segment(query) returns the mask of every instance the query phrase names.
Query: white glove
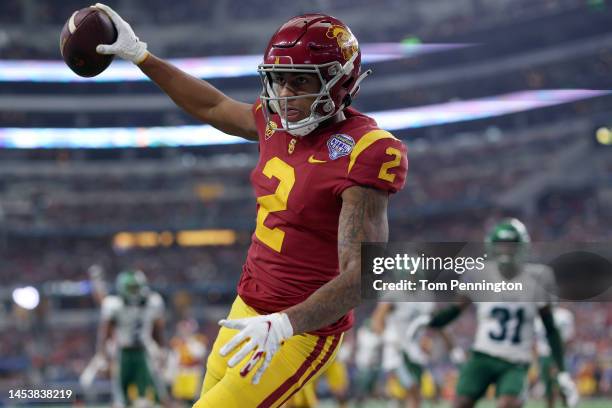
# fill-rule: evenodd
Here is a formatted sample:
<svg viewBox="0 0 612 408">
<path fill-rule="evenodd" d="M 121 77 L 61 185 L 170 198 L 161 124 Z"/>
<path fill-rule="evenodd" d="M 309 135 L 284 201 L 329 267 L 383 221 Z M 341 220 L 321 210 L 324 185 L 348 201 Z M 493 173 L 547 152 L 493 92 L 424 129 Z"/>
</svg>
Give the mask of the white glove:
<svg viewBox="0 0 612 408">
<path fill-rule="evenodd" d="M 109 16 L 116 28 L 118 33 L 117 40 L 112 44 L 101 44 L 96 47 L 96 52 L 100 54 L 113 54 L 137 64 L 142 63 L 146 58 L 148 54 L 146 43 L 139 40 L 130 25 L 117 14 L 113 9 L 102 3 L 96 3 L 93 7 L 101 10 Z"/>
<path fill-rule="evenodd" d="M 562 394 L 568 407 L 574 407 L 578 404 L 579 400 L 579 394 L 577 390 L 576 386 L 569 373 L 564 371 L 558 373 L 557 378 L 558 383 Z"/>
<path fill-rule="evenodd" d="M 79 382 L 84 389 L 89 389 L 93 383 L 98 373 L 98 372 L 107 370 L 109 365 L 108 361 L 106 357 L 103 353 L 97 353 L 90 361 L 86 367 L 83 371 L 79 378 Z"/>
<path fill-rule="evenodd" d="M 264 360 L 260 367 L 252 378 L 252 383 L 257 385 L 263 373 L 269 365 L 274 355 L 278 350 L 282 342 L 293 335 L 293 329 L 287 315 L 283 313 L 276 313 L 272 314 L 248 318 L 229 320 L 222 319 L 219 324 L 227 328 L 241 330 L 231 340 L 220 349 L 221 356 L 225 357 L 234 349 L 244 341 L 250 339 L 240 349 L 228 362 L 228 367 L 233 367 L 243 360 L 253 351 L 252 355 L 240 372 L 241 376 L 247 376 L 259 360 L 265 356 Z"/>
<path fill-rule="evenodd" d="M 460 347 L 456 346 L 454 347 L 453 347 L 450 353 L 450 359 L 453 364 L 458 365 L 463 364 L 466 360 L 466 354 L 464 350 Z"/>
</svg>

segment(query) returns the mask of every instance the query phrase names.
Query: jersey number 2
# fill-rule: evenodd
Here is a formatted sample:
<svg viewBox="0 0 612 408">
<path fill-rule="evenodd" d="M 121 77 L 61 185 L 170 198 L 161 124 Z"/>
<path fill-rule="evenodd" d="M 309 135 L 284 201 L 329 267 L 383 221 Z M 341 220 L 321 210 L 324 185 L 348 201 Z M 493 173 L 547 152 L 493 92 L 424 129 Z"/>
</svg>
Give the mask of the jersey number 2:
<svg viewBox="0 0 612 408">
<path fill-rule="evenodd" d="M 257 215 L 255 234 L 259 240 L 275 251 L 280 252 L 284 238 L 285 232 L 278 227 L 272 228 L 267 227 L 264 223 L 269 214 L 273 212 L 286 210 L 289 196 L 295 182 L 295 172 L 293 167 L 277 157 L 267 160 L 262 173 L 269 178 L 276 177 L 279 181 L 277 188 L 273 194 L 265 195 L 257 198 L 259 208 Z"/>
<path fill-rule="evenodd" d="M 394 179 L 395 179 L 396 175 L 388 172 L 389 169 L 396 167 L 400 164 L 401 160 L 401 152 L 397 149 L 392 147 L 388 147 L 385 152 L 387 155 L 391 155 L 395 156 L 393 160 L 383 163 L 380 169 L 378 177 L 383 180 L 393 183 Z"/>
</svg>

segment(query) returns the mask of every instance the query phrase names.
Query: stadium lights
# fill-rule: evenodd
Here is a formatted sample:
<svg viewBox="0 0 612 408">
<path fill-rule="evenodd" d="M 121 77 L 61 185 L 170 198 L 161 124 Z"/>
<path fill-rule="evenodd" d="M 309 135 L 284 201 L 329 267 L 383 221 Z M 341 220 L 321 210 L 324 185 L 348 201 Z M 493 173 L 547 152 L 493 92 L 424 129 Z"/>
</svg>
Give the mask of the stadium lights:
<svg viewBox="0 0 612 408">
<path fill-rule="evenodd" d="M 0 128 L 0 148 L 106 148 L 195 146 L 246 143 L 244 139 L 228 135 L 207 125 L 194 125 L 192 126 L 179 126 L 136 128 Z M 551 90 L 522 91 L 476 99 L 365 113 L 375 119 L 381 128 L 391 131 L 454 123 L 464 121 L 481 119 L 572 102 L 610 94 L 612 91 L 579 89 L 555 89 Z"/>
<path fill-rule="evenodd" d="M 237 234 L 234 230 L 221 230 L 211 229 L 209 230 L 185 230 L 174 233 L 168 231 L 160 232 L 147 231 L 145 232 L 121 232 L 116 234 L 113 238 L 113 246 L 118 249 L 122 250 L 126 250 L 134 248 L 150 248 L 162 246 L 167 247 L 172 245 L 176 242 L 180 246 L 213 246 L 232 245 L 236 242 Z"/>
<path fill-rule="evenodd" d="M 32 310 L 36 308 L 39 304 L 40 300 L 40 296 L 38 290 L 30 285 L 25 287 L 19 288 L 14 289 L 12 295 L 13 301 L 19 306 L 24 309 L 28 310 Z"/>
<path fill-rule="evenodd" d="M 236 232 L 232 230 L 195 230 L 193 231 L 182 231 L 177 234 L 177 241 L 180 246 L 196 246 L 219 245 L 233 245 L 236 241 Z"/>
<path fill-rule="evenodd" d="M 610 128 L 608 127 L 603 126 L 599 128 L 598 128 L 595 133 L 596 141 L 601 145 L 608 146 L 612 146 L 612 132 Z"/>
<path fill-rule="evenodd" d="M 173 233 L 166 231 L 163 232 L 145 231 L 143 232 L 121 232 L 116 234 L 113 238 L 113 246 L 118 249 L 125 250 L 136 247 L 145 248 L 149 248 L 161 246 L 171 246 L 174 242 L 175 238 Z"/>
<path fill-rule="evenodd" d="M 25 60 L 0 60 L 0 82 L 114 82 L 137 81 L 150 81 L 147 77 L 130 62 L 116 60 L 104 73 L 92 78 L 82 78 L 73 73 L 63 61 Z M 262 59 L 262 55 L 242 55 L 176 59 L 169 59 L 168 61 L 193 75 L 203 79 L 254 76 L 258 75 L 256 69 Z M 475 44 L 414 44 L 392 43 L 367 43 L 361 45 L 363 56 L 363 63 L 372 63 L 388 61 L 430 53 L 473 46 Z"/>
</svg>

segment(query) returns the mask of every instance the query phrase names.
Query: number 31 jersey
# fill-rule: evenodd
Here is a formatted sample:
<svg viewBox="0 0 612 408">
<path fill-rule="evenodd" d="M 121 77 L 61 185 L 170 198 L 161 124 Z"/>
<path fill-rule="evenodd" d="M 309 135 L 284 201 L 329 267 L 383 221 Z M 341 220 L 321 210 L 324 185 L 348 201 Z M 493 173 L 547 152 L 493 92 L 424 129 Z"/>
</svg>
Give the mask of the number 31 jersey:
<svg viewBox="0 0 612 408">
<path fill-rule="evenodd" d="M 273 131 L 279 124 L 279 115 L 273 115 L 269 123 L 265 122 L 261 103 L 256 103 L 253 108 L 259 135 L 259 162 L 250 175 L 257 200 L 256 227 L 238 287 L 238 293 L 247 304 L 261 313 L 276 312 L 302 302 L 319 288 L 339 274 L 337 246 L 339 218 L 342 202 L 341 193 L 350 186 L 365 186 L 393 193 L 403 188 L 407 170 L 406 147 L 389 133 L 378 128 L 374 120 L 352 109 L 345 109 L 346 120 L 316 129 L 305 137 L 295 137 L 284 131 Z M 312 333 L 318 335 L 329 335 L 348 330 L 352 324 L 352 315 L 348 314 L 335 323 Z"/>
<path fill-rule="evenodd" d="M 546 289 L 554 278 L 552 270 L 546 265 L 530 263 L 526 263 L 520 276 L 520 280 L 524 286 L 524 290 L 516 294 L 499 294 L 500 302 L 476 302 L 478 325 L 473 350 L 481 352 L 516 363 L 530 363 L 532 356 L 532 352 L 535 340 L 534 324 L 539 315 L 539 309 L 550 304 L 551 298 Z M 494 262 L 486 262 L 488 270 L 487 279 L 500 281 L 504 279 Z"/>
</svg>

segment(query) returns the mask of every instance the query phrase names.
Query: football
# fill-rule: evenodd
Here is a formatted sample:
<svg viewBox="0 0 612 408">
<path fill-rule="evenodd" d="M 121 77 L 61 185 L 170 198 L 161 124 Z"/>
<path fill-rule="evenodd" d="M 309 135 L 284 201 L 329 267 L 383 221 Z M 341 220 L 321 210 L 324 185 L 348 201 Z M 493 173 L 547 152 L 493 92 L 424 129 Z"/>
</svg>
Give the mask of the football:
<svg viewBox="0 0 612 408">
<path fill-rule="evenodd" d="M 78 75 L 84 77 L 93 77 L 104 71 L 111 63 L 114 57 L 113 55 L 101 55 L 96 52 L 96 46 L 100 44 L 111 44 L 117 40 L 117 30 L 108 15 L 102 11 L 93 7 L 87 7 L 74 12 L 62 28 L 60 39 L 60 52 L 66 64 Z"/>
</svg>

